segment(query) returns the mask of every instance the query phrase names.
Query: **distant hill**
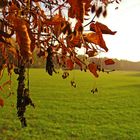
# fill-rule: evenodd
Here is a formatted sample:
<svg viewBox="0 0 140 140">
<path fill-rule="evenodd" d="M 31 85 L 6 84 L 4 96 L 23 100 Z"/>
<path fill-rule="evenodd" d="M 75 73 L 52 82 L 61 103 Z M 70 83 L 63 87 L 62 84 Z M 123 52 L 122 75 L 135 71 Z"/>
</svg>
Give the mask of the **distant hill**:
<svg viewBox="0 0 140 140">
<path fill-rule="evenodd" d="M 104 63 L 105 60 L 109 58 L 99 58 L 101 59 L 97 58 L 99 59 L 95 58 L 91 58 L 90 61 L 92 61 L 96 63 L 97 64 L 101 63 L 99 64 L 101 64 L 103 68 L 108 69 L 123 70 L 127 71 L 126 70 L 136 71 L 140 71 L 140 61 L 138 62 L 134 62 L 126 60 L 123 60 L 113 59 L 115 62 L 115 64 L 106 66 Z"/>
</svg>

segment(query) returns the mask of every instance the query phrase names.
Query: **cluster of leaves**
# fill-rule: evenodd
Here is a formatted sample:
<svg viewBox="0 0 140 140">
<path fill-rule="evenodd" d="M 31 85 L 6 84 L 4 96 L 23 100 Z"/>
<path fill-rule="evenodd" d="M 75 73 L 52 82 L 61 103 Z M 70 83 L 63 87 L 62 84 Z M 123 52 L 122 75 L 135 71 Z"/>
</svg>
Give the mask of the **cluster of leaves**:
<svg viewBox="0 0 140 140">
<path fill-rule="evenodd" d="M 107 52 L 108 50 L 102 34 L 108 34 L 113 35 L 117 32 L 111 30 L 104 24 L 96 21 L 102 14 L 105 18 L 107 14 L 107 9 L 108 4 L 115 3 L 119 3 L 119 0 L 11 0 L 5 1 L 1 6 L 2 10 L 2 16 L 0 22 L 0 75 L 5 68 L 7 68 L 9 74 L 11 74 L 11 70 L 15 67 L 25 64 L 33 63 L 33 59 L 32 55 L 34 50 L 36 50 L 38 57 L 46 57 L 46 70 L 50 76 L 55 71 L 54 69 L 53 60 L 57 60 L 57 63 L 64 69 L 73 70 L 76 63 L 80 68 L 82 70 L 89 69 L 92 74 L 96 77 L 98 77 L 98 66 L 94 62 L 87 64 L 81 60 L 77 56 L 77 49 L 84 48 L 85 50 L 85 55 L 88 57 L 92 57 L 97 56 L 99 52 L 103 51 Z M 16 39 L 17 45 L 13 45 L 11 41 L 12 37 Z M 115 63 L 108 60 L 105 62 L 107 65 Z M 0 98 L 0 105 L 3 104 Z M 85 33 L 85 28 L 89 30 Z M 92 19 L 89 18 L 93 15 Z"/>
</svg>

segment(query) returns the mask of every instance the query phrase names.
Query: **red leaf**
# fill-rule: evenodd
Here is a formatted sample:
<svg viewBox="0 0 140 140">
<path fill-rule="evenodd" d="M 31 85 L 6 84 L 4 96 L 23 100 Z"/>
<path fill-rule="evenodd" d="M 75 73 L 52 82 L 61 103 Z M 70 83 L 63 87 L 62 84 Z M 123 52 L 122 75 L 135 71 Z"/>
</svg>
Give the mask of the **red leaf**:
<svg viewBox="0 0 140 140">
<path fill-rule="evenodd" d="M 95 63 L 90 63 L 88 66 L 88 68 L 92 74 L 96 77 L 98 77 L 97 71 L 97 67 Z"/>
<path fill-rule="evenodd" d="M 4 101 L 1 97 L 0 99 L 0 106 L 3 107 L 4 105 Z"/>
<path fill-rule="evenodd" d="M 111 65 L 116 63 L 112 60 L 112 59 L 108 59 L 104 61 L 106 65 Z"/>
<path fill-rule="evenodd" d="M 66 60 L 66 66 L 68 70 L 72 70 L 74 66 L 74 63 L 73 62 L 70 58 Z"/>
</svg>

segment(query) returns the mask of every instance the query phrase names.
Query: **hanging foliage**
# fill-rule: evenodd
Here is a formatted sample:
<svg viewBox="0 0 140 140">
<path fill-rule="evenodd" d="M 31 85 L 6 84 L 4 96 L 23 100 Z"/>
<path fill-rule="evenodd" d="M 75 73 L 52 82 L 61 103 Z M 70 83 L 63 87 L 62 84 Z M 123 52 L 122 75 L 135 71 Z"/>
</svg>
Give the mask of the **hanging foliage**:
<svg viewBox="0 0 140 140">
<path fill-rule="evenodd" d="M 104 61 L 106 65 L 111 65 L 116 63 L 112 60 L 112 59 L 108 59 Z"/>
<path fill-rule="evenodd" d="M 108 26 L 104 24 L 97 21 L 97 20 L 102 14 L 105 18 L 107 15 L 107 5 L 114 3 L 118 3 L 122 0 L 10 0 L 8 1 L 4 0 L 4 4 L 0 2 L 2 14 L 0 21 L 0 78 L 2 77 L 4 68 L 6 68 L 10 77 L 13 69 L 16 74 L 18 74 L 17 103 L 17 114 L 20 120 L 23 127 L 27 125 L 26 120 L 24 115 L 27 105 L 31 105 L 34 106 L 29 96 L 29 76 L 27 77 L 25 73 L 27 68 L 34 62 L 33 54 L 35 50 L 40 50 L 37 53 L 38 56 L 43 58 L 46 62 L 46 70 L 51 77 L 55 71 L 54 66 L 55 60 L 61 68 L 65 70 L 73 70 L 77 65 L 80 70 L 84 70 L 88 69 L 95 77 L 99 76 L 97 72 L 99 68 L 96 63 L 85 63 L 84 59 L 79 59 L 77 49 L 85 48 L 85 55 L 88 57 L 93 57 L 97 55 L 102 51 L 108 51 L 108 48 L 103 37 L 103 34 L 108 34 L 113 35 L 117 32 L 110 30 Z M 108 65 L 115 63 L 110 60 L 106 60 L 104 64 Z M 69 75 L 66 71 L 62 76 L 63 79 L 67 78 Z M 0 106 L 4 106 L 4 101 L 0 97 Z M 72 79 L 71 86 L 76 87 L 76 83 Z M 11 84 L 11 81 L 8 81 L 2 85 Z M 25 85 L 25 79 L 28 79 L 28 85 Z"/>
</svg>

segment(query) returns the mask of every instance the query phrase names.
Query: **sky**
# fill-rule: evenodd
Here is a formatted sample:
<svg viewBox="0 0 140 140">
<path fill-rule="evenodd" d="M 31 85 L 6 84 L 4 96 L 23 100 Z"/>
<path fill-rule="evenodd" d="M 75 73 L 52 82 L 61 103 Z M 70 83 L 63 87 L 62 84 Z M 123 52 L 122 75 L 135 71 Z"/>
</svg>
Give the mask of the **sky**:
<svg viewBox="0 0 140 140">
<path fill-rule="evenodd" d="M 109 49 L 110 50 L 106 53 L 101 54 L 101 56 L 105 56 L 107 57 L 120 59 L 134 61 L 134 62 L 139 61 L 140 61 L 140 0 L 122 0 L 117 10 L 116 11 L 114 6 L 112 6 L 108 7 L 108 13 L 107 17 L 103 19 L 103 17 L 100 21 L 108 26 L 111 30 L 116 31 L 117 31 L 116 35 L 113 36 L 109 35 L 104 35 L 104 38 L 106 42 L 106 44 Z"/>
</svg>

